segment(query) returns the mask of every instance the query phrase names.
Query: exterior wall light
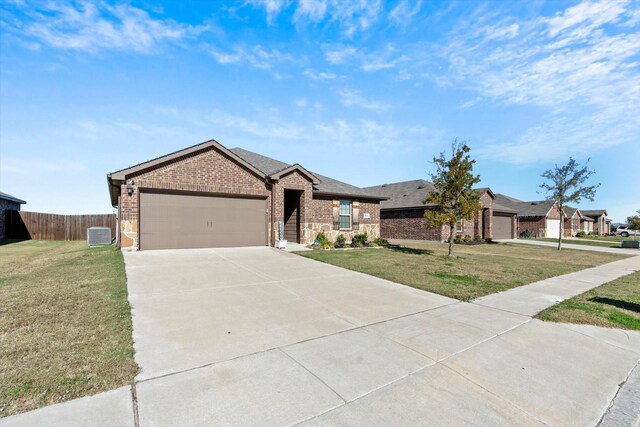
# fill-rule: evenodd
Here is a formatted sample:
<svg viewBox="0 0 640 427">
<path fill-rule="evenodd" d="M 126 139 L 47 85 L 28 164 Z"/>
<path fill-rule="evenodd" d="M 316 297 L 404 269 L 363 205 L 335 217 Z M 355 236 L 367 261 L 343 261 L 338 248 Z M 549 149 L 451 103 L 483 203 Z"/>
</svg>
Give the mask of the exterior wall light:
<svg viewBox="0 0 640 427">
<path fill-rule="evenodd" d="M 133 185 L 133 181 L 131 180 L 127 182 L 127 194 L 131 197 L 134 191 Z"/>
</svg>

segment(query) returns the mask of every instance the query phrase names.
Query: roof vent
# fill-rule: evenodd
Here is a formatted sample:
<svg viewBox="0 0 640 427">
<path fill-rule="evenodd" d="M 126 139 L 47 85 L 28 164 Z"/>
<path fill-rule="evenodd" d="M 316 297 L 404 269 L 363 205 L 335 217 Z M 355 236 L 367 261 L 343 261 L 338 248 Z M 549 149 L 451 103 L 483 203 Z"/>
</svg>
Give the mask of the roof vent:
<svg viewBox="0 0 640 427">
<path fill-rule="evenodd" d="M 531 202 L 531 205 L 537 205 L 537 202 Z"/>
<path fill-rule="evenodd" d="M 408 194 L 403 194 L 403 197 L 406 197 L 407 195 Z"/>
<path fill-rule="evenodd" d="M 387 185 L 388 184 L 385 184 L 381 185 L 381 187 L 386 187 Z"/>
<path fill-rule="evenodd" d="M 416 188 L 418 189 L 422 189 L 425 187 L 421 185 Z"/>
</svg>

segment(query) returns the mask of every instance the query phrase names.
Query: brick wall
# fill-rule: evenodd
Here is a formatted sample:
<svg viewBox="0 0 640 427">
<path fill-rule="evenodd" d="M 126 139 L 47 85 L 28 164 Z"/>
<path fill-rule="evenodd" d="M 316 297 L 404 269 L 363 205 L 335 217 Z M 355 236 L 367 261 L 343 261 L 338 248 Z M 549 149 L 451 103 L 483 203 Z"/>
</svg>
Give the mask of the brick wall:
<svg viewBox="0 0 640 427">
<path fill-rule="evenodd" d="M 6 229 L 5 210 L 11 210 L 20 211 L 21 204 L 15 202 L 3 199 L 0 199 L 0 239 L 4 239 L 6 235 Z"/>
<path fill-rule="evenodd" d="M 428 228 L 428 222 L 424 217 L 425 209 L 419 208 L 417 209 L 389 210 L 381 211 L 380 228 L 381 237 L 388 239 L 434 240 L 439 241 L 444 240 L 443 227 L 432 228 Z"/>
<path fill-rule="evenodd" d="M 546 217 L 519 217 L 518 222 L 518 237 L 527 230 L 533 233 L 533 237 L 544 237 L 545 235 L 544 230 L 546 230 Z"/>
<path fill-rule="evenodd" d="M 334 201 L 346 199 L 338 199 L 330 197 L 324 197 L 320 195 L 315 195 L 312 200 L 310 206 L 308 220 L 305 224 L 304 239 L 306 243 L 312 243 L 319 232 L 324 232 L 330 241 L 335 241 L 336 237 L 340 234 L 344 235 L 349 242 L 355 234 L 366 232 L 370 240 L 380 237 L 380 206 L 378 202 L 364 201 L 354 198 L 349 199 L 359 208 L 359 228 L 351 230 L 333 230 L 333 207 Z M 364 217 L 365 212 L 369 214 L 370 218 L 366 219 Z"/>
<path fill-rule="evenodd" d="M 304 236 L 304 225 L 307 221 L 308 213 L 312 204 L 312 182 L 297 171 L 294 171 L 282 177 L 275 185 L 275 221 L 272 230 L 274 236 L 278 238 L 278 221 L 284 221 L 284 191 L 288 189 L 301 191 L 300 200 L 300 205 L 299 218 L 301 229 L 301 237 Z"/>
</svg>

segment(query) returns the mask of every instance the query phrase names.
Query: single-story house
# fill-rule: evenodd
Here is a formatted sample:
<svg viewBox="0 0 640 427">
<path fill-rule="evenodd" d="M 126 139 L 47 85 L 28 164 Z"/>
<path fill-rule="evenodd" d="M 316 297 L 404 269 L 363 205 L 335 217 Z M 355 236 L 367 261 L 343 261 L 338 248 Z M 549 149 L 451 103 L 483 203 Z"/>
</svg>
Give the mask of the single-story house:
<svg viewBox="0 0 640 427">
<path fill-rule="evenodd" d="M 593 232 L 602 235 L 606 234 L 610 234 L 610 221 L 607 220 L 607 211 L 603 209 L 596 210 L 583 210 L 581 211 L 584 216 L 594 219 Z"/>
<path fill-rule="evenodd" d="M 560 230 L 560 209 L 557 203 L 553 200 L 535 201 L 522 201 L 499 193 L 495 195 L 495 202 L 499 204 L 515 210 L 517 213 L 517 229 L 518 236 L 522 235 L 528 231 L 532 233 L 534 237 L 558 237 Z"/>
<path fill-rule="evenodd" d="M 380 236 L 380 201 L 385 198 L 359 188 L 309 171 L 298 164 L 289 164 L 239 148 L 229 149 L 214 140 L 200 144 L 108 174 L 107 179 L 112 205 L 118 209 L 118 243 L 121 248 L 134 250 L 145 249 L 191 248 L 273 245 L 282 237 L 288 241 L 310 244 L 322 230 L 333 242 L 340 233 L 350 240 L 357 233 L 366 232 L 371 240 Z"/>
<path fill-rule="evenodd" d="M 380 185 L 364 188 L 370 192 L 388 199 L 380 201 L 380 232 L 382 237 L 389 239 L 429 240 L 444 241 L 449 237 L 449 226 L 430 227 L 428 221 L 424 218 L 424 214 L 427 209 L 435 209 L 436 205 L 425 204 L 424 201 L 428 194 L 434 190 L 433 184 L 425 180 L 420 179 Z M 479 236 L 484 239 L 515 238 L 515 211 L 502 205 L 493 203 L 495 196 L 489 188 L 476 189 L 480 194 L 482 209 L 473 220 L 464 220 L 459 223 L 456 231 L 457 235 L 474 237 Z"/>
<path fill-rule="evenodd" d="M 580 210 L 576 208 L 570 207 L 564 207 L 565 214 L 564 225 L 564 236 L 569 237 L 575 236 L 577 232 L 581 230 L 581 223 L 582 215 Z"/>
<path fill-rule="evenodd" d="M 586 216 L 583 215 L 580 220 L 580 230 L 585 232 L 586 233 L 590 233 L 594 231 L 594 225 L 595 221 L 593 218 Z"/>
<path fill-rule="evenodd" d="M 5 193 L 0 192 L 0 239 L 4 239 L 7 234 L 6 227 L 6 211 L 21 211 L 21 204 L 26 204 L 27 202 Z"/>
</svg>

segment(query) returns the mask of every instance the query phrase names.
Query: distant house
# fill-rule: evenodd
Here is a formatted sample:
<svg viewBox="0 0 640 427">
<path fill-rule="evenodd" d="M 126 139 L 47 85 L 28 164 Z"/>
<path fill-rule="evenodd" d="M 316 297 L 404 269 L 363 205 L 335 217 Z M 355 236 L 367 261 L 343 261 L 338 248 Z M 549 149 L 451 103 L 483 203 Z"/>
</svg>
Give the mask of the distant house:
<svg viewBox="0 0 640 427">
<path fill-rule="evenodd" d="M 610 221 L 607 220 L 607 211 L 603 209 L 597 210 L 582 210 L 581 213 L 585 216 L 590 218 L 594 220 L 593 229 L 592 231 L 596 233 L 601 235 L 606 234 L 610 234 Z"/>
<path fill-rule="evenodd" d="M 517 212 L 517 232 L 518 236 L 528 231 L 535 237 L 542 237 L 557 238 L 560 232 L 560 209 L 557 203 L 553 200 L 535 201 L 524 201 L 501 194 L 495 194 L 495 202 L 501 205 L 514 210 Z"/>
<path fill-rule="evenodd" d="M 437 205 L 425 204 L 424 201 L 428 194 L 434 190 L 433 184 L 425 180 L 420 179 L 373 186 L 364 189 L 374 194 L 387 199 L 380 202 L 380 233 L 382 237 L 389 239 L 426 240 L 445 241 L 449 235 L 449 226 L 430 227 L 428 222 L 424 217 L 425 211 L 429 209 L 436 209 Z M 489 188 L 481 188 L 476 190 L 480 195 L 480 201 L 482 208 L 473 220 L 463 220 L 457 226 L 455 234 L 474 237 L 479 236 L 484 239 L 510 239 L 515 237 L 515 211 L 502 205 L 494 203 L 495 196 Z"/>
<path fill-rule="evenodd" d="M 594 225 L 595 221 L 593 218 L 586 216 L 583 215 L 580 220 L 580 230 L 585 232 L 586 233 L 590 233 L 594 231 Z"/>
<path fill-rule="evenodd" d="M 22 204 L 26 204 L 26 201 L 17 198 L 5 193 L 0 192 L 0 239 L 4 239 L 6 235 L 6 210 L 20 211 Z"/>
<path fill-rule="evenodd" d="M 580 210 L 576 208 L 570 207 L 565 207 L 564 232 L 564 236 L 569 237 L 575 236 L 577 232 L 581 230 L 581 221 L 583 216 Z"/>
</svg>

